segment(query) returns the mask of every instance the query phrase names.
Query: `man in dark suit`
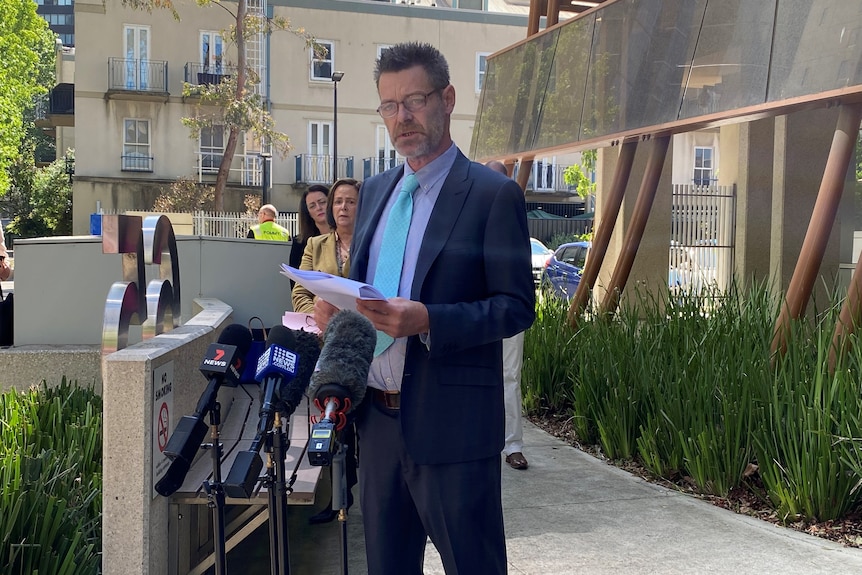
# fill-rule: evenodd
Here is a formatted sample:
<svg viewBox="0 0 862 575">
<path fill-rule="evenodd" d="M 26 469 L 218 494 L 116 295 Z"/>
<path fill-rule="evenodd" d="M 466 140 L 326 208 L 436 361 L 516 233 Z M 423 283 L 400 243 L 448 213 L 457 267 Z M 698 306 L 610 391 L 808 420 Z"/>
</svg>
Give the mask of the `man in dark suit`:
<svg viewBox="0 0 862 575">
<path fill-rule="evenodd" d="M 453 143 L 448 130 L 456 99 L 444 56 L 429 44 L 406 43 L 382 51 L 374 74 L 381 103 L 378 109 L 396 149 L 408 163 L 363 182 L 351 255 L 351 278 L 378 285 L 382 280 L 384 235 L 390 215 L 407 180 L 417 179 L 397 293 L 386 301 L 357 301 L 357 310 L 371 320 L 378 332 L 378 342 L 395 339 L 372 363 L 366 397 L 356 414 L 361 456 L 359 481 L 369 573 L 376 575 L 421 575 L 426 537 L 436 545 L 448 574 L 498 574 L 507 572 L 501 496 L 501 452 L 504 436 L 501 340 L 526 329 L 534 319 L 534 296 L 529 239 L 523 194 L 516 182 L 466 158 Z M 319 300 L 315 310 L 318 322 L 325 324 L 335 308 Z"/>
</svg>

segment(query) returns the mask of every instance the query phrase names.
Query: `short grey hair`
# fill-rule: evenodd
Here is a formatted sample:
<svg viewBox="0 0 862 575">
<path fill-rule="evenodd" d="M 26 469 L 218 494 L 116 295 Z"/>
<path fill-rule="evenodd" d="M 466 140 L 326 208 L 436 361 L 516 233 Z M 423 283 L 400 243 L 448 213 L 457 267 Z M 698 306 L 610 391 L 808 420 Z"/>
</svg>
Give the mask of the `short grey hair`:
<svg viewBox="0 0 862 575">
<path fill-rule="evenodd" d="M 377 59 L 374 74 L 375 85 L 379 86 L 379 80 L 382 73 L 399 72 L 419 65 L 423 67 L 435 89 L 440 90 L 447 87 L 450 83 L 449 67 L 445 58 L 437 48 L 427 43 L 409 42 L 394 45 L 381 51 L 380 57 Z"/>
</svg>

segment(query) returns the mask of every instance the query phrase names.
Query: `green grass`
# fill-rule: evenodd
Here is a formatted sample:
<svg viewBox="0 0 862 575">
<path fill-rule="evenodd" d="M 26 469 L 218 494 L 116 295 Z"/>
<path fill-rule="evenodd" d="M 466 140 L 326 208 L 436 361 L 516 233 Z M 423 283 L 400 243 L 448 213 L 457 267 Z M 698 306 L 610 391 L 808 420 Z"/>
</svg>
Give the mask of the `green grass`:
<svg viewBox="0 0 862 575">
<path fill-rule="evenodd" d="M 656 476 L 696 485 L 701 492 L 722 496 L 737 487 L 746 488 L 746 473 L 757 465 L 770 502 L 784 520 L 837 518 L 858 506 L 862 473 L 860 414 L 862 410 L 862 353 L 856 340 L 833 375 L 826 367 L 830 340 L 838 316 L 835 305 L 810 320 L 798 321 L 788 339 L 788 353 L 773 365 L 769 348 L 780 301 L 765 285 L 755 285 L 743 290 L 734 285 L 727 293 L 696 296 L 681 294 L 638 294 L 635 301 L 608 318 L 580 317 L 576 331 L 566 324 L 567 303 L 540 299 L 536 323 L 526 332 L 523 380 L 526 411 L 560 413 L 571 419 L 579 442 L 598 446 L 609 459 L 635 459 Z"/>
</svg>

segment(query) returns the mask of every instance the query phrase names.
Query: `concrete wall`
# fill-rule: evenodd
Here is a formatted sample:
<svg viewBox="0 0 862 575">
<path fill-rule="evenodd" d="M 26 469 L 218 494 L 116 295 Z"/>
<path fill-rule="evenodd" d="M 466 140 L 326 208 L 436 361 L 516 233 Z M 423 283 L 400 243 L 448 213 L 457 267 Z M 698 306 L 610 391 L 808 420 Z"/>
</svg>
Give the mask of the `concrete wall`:
<svg viewBox="0 0 862 575">
<path fill-rule="evenodd" d="M 103 418 L 103 574 L 108 575 L 165 575 L 169 574 L 169 500 L 154 493 L 153 467 L 166 460 L 156 446 L 154 411 L 160 404 L 156 401 L 154 389 L 163 382 L 156 374 L 171 374 L 172 394 L 167 428 L 173 430 L 182 415 L 193 413 L 204 383 L 198 368 L 209 344 L 215 341 L 222 327 L 232 321 L 230 307 L 216 302 L 184 325 L 170 332 L 111 354 L 104 359 Z M 229 388 L 222 388 L 221 392 L 229 393 Z"/>
<path fill-rule="evenodd" d="M 121 256 L 117 254 L 102 254 L 101 238 L 96 236 L 74 236 L 20 240 L 16 242 L 15 307 L 15 345 L 101 345 L 106 296 L 112 284 L 122 280 Z M 182 318 L 186 320 L 192 316 L 194 298 L 216 298 L 231 305 L 235 322 L 246 323 L 253 316 L 260 316 L 267 326 L 280 324 L 283 313 L 292 309 L 289 280 L 278 273 L 280 264 L 288 261 L 290 244 L 242 239 L 228 239 L 180 235 L 177 239 L 180 276 Z M 147 276 L 150 281 L 158 276 L 157 266 L 148 266 Z M 140 329 L 130 332 L 130 342 L 140 341 Z"/>
</svg>

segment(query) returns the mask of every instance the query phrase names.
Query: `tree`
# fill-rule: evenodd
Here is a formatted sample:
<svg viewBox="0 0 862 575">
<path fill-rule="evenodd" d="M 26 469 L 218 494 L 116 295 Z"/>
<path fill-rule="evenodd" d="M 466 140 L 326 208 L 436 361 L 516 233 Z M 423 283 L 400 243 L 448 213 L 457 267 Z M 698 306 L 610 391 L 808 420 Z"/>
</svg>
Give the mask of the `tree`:
<svg viewBox="0 0 862 575">
<path fill-rule="evenodd" d="M 246 51 L 247 40 L 257 34 L 275 29 L 288 31 L 303 39 L 306 46 L 319 50 L 312 37 L 302 28 L 293 28 L 289 20 L 282 18 L 267 19 L 264 14 L 249 12 L 247 0 L 237 0 L 235 12 L 220 0 L 195 0 L 199 6 L 218 6 L 231 16 L 233 22 L 224 37 L 236 46 L 237 56 L 237 74 L 233 77 L 223 77 L 219 83 L 196 86 L 185 84 L 183 92 L 184 96 L 195 95 L 200 97 L 200 103 L 193 118 L 183 118 L 183 122 L 190 130 L 190 137 L 197 139 L 202 128 L 223 125 L 229 132 L 215 182 L 214 199 L 216 211 L 224 211 L 223 194 L 240 135 L 251 132 L 264 150 L 269 145 L 284 158 L 290 148 L 288 136 L 274 130 L 274 122 L 262 98 L 252 90 L 262 80 L 247 66 Z M 124 5 L 140 10 L 169 9 L 176 20 L 180 18 L 172 0 L 122 0 Z"/>
<path fill-rule="evenodd" d="M 70 235 L 72 231 L 72 195 L 71 184 L 65 170 L 64 158 L 60 158 L 44 168 L 36 168 L 32 161 L 35 143 L 29 137 L 25 142 L 25 148 L 10 167 L 9 173 L 12 184 L 0 203 L 0 209 L 13 217 L 7 229 L 19 238 L 58 235 Z M 66 154 L 74 156 L 74 150 L 68 150 Z"/>
<path fill-rule="evenodd" d="M 40 94 L 46 93 L 54 78 L 54 55 L 55 46 L 54 35 L 48 28 L 47 22 L 36 14 L 36 3 L 31 0 L 0 0 L 0 195 L 5 194 L 9 187 L 9 169 L 21 155 L 22 142 L 27 130 L 24 119 L 25 110 L 34 106 L 34 98 Z"/>
<path fill-rule="evenodd" d="M 579 196 L 584 199 L 595 193 L 596 185 L 587 174 L 595 171 L 597 154 L 596 149 L 582 151 L 581 157 L 581 164 L 574 164 L 566 168 L 563 175 L 565 183 L 570 186 L 576 186 L 576 190 Z"/>
</svg>

